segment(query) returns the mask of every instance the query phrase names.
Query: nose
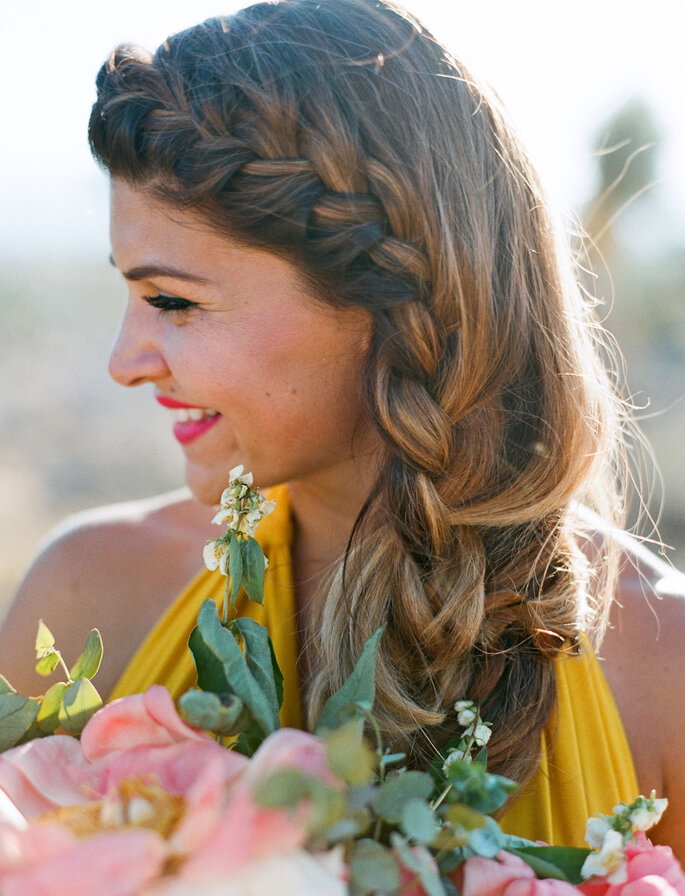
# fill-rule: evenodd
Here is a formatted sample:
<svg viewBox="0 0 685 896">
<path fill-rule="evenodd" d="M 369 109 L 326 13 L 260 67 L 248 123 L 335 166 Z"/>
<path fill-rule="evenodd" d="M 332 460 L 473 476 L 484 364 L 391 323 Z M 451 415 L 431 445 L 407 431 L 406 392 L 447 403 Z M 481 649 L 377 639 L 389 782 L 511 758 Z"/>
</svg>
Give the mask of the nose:
<svg viewBox="0 0 685 896">
<path fill-rule="evenodd" d="M 115 381 L 124 386 L 136 386 L 150 381 L 156 382 L 169 376 L 169 369 L 155 333 L 154 320 L 155 310 L 144 306 L 134 306 L 133 302 L 129 301 L 119 332 L 111 353 L 109 364 L 109 373 Z"/>
</svg>

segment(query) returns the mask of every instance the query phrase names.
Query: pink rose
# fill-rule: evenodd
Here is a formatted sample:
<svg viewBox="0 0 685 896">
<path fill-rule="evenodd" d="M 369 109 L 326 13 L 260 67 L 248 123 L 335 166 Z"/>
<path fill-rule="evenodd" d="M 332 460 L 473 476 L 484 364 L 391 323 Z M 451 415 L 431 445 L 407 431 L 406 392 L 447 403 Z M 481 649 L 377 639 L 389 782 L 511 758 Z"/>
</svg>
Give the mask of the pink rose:
<svg viewBox="0 0 685 896">
<path fill-rule="evenodd" d="M 634 835 L 636 839 L 625 846 L 626 864 L 626 882 L 618 884 L 610 884 L 600 878 L 591 880 L 583 884 L 579 888 L 585 896 L 685 896 L 685 873 L 669 846 L 653 846 L 644 833 L 639 832 Z"/>
<path fill-rule="evenodd" d="M 463 896 L 578 896 L 578 890 L 569 883 L 554 879 L 538 879 L 529 865 L 517 856 L 501 851 L 495 860 L 475 856 L 471 857 L 455 872 L 455 882 Z"/>
</svg>

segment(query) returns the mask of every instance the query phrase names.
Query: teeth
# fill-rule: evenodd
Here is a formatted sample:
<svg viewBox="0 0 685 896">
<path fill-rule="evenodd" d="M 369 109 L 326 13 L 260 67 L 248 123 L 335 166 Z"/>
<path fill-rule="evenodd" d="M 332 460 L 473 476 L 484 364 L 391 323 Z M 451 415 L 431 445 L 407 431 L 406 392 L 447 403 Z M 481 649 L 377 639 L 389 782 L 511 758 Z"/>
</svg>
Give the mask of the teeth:
<svg viewBox="0 0 685 896">
<path fill-rule="evenodd" d="M 173 410 L 173 414 L 176 422 L 183 424 L 193 421 L 198 422 L 212 417 L 217 416 L 218 412 L 209 409 L 195 408 L 178 408 Z"/>
</svg>

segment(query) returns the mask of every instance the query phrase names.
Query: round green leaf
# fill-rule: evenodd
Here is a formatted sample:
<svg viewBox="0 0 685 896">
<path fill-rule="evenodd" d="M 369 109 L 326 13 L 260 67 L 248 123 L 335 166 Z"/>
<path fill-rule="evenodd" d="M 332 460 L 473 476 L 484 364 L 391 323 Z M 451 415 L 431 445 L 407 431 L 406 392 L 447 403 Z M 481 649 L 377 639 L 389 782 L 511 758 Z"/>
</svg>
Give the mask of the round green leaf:
<svg viewBox="0 0 685 896">
<path fill-rule="evenodd" d="M 37 673 L 44 677 L 49 676 L 54 670 L 58 664 L 59 660 L 59 656 L 57 652 L 51 650 L 43 654 L 38 660 L 35 667 Z"/>
<path fill-rule="evenodd" d="M 59 723 L 70 734 L 79 735 L 92 715 L 102 706 L 102 699 L 88 678 L 80 678 L 67 687 L 63 697 L 59 715 Z"/>
<path fill-rule="evenodd" d="M 428 844 L 432 842 L 439 831 L 440 827 L 435 815 L 425 800 L 414 798 L 404 804 L 402 809 L 400 825 L 405 834 L 417 844 Z"/>
<path fill-rule="evenodd" d="M 54 647 L 55 641 L 54 637 L 49 629 L 41 619 L 39 622 L 35 643 L 36 656 L 39 658 Z"/>
<path fill-rule="evenodd" d="M 39 732 L 44 735 L 51 734 L 60 725 L 59 714 L 63 698 L 68 686 L 65 682 L 57 682 L 48 690 L 42 699 L 40 708 L 36 720 L 37 727 Z"/>
<path fill-rule="evenodd" d="M 373 807 L 376 813 L 391 823 L 400 823 L 403 807 L 410 800 L 415 798 L 425 800 L 430 796 L 433 790 L 433 780 L 428 774 L 416 771 L 410 771 L 387 779 L 379 789 L 373 801 Z"/>
<path fill-rule="evenodd" d="M 102 657 L 103 651 L 103 643 L 98 629 L 93 629 L 89 635 L 83 652 L 71 669 L 69 675 L 73 682 L 80 678 L 86 678 L 91 679 L 98 671 Z"/>
<path fill-rule="evenodd" d="M 390 892 L 397 892 L 400 885 L 400 876 L 398 866 L 391 851 L 377 842 L 369 839 L 364 839 L 357 842 L 352 853 L 349 867 L 351 888 L 355 893 L 364 894 Z"/>
</svg>

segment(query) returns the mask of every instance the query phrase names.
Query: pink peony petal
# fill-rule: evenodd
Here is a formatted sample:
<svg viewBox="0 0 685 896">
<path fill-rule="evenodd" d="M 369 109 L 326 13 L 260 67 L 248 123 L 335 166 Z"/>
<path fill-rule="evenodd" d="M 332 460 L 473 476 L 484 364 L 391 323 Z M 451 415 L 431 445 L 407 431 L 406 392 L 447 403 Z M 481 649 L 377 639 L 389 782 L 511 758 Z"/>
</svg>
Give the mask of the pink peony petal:
<svg viewBox="0 0 685 896">
<path fill-rule="evenodd" d="M 77 843 L 76 835 L 63 825 L 56 823 L 41 822 L 33 825 L 24 830 L 18 829 L 0 824 L 0 873 L 34 866 L 62 853 Z"/>
<path fill-rule="evenodd" d="M 620 889 L 621 896 L 678 896 L 678 891 L 661 876 L 656 874 L 652 875 L 648 875 L 624 884 Z"/>
<path fill-rule="evenodd" d="M 496 860 L 475 856 L 470 857 L 459 870 L 462 885 L 458 885 L 462 896 L 504 896 L 505 888 L 513 881 L 520 878 L 531 880 L 535 878 L 534 872 L 523 860 L 509 853 L 500 852 Z"/>
<path fill-rule="evenodd" d="M 99 759 L 83 770 L 83 783 L 99 795 L 104 794 L 127 778 L 143 778 L 152 776 L 170 793 L 184 795 L 202 773 L 204 765 L 215 760 L 220 762 L 223 769 L 222 780 L 234 778 L 243 773 L 247 761 L 244 757 L 210 740 L 200 742 L 191 741 L 160 746 L 139 747 L 119 751 Z"/>
<path fill-rule="evenodd" d="M 211 741 L 209 736 L 185 724 L 178 715 L 168 691 L 160 686 L 154 685 L 145 693 L 121 698 L 105 706 L 89 721 L 81 735 L 81 744 L 84 757 L 92 761 L 119 750 L 142 746 L 161 746 L 190 740 L 202 742 Z"/>
<path fill-rule="evenodd" d="M 78 740 L 68 736 L 55 735 L 42 739 L 33 741 L 0 754 L 0 788 L 23 815 L 28 818 L 50 811 L 55 808 L 85 801 L 87 797 L 80 786 L 79 773 L 85 764 Z"/>
<path fill-rule="evenodd" d="M 199 884 L 219 873 L 231 874 L 248 863 L 273 853 L 282 854 L 301 847 L 307 839 L 306 811 L 300 811 L 294 814 L 281 810 L 266 809 L 255 805 L 245 787 L 239 784 L 234 790 L 229 804 L 222 818 L 204 843 L 200 845 L 183 866 L 181 877 Z"/>
<path fill-rule="evenodd" d="M 0 874 L 0 890 L 4 896 L 53 896 L 57 890 L 67 893 L 71 896 L 137 896 L 143 887 L 159 876 L 168 853 L 167 846 L 161 837 L 153 831 L 141 829 L 105 833 L 80 841 L 60 854 L 49 858 L 39 865 L 17 871 Z"/>
<path fill-rule="evenodd" d="M 519 878 L 507 884 L 504 890 L 504 896 L 578 896 L 578 890 L 571 884 L 565 881 L 554 879 L 529 879 Z"/>
<path fill-rule="evenodd" d="M 256 782 L 275 770 L 285 767 L 297 769 L 307 774 L 312 775 L 329 784 L 340 783 L 330 770 L 327 763 L 325 743 L 322 739 L 303 731 L 287 728 L 278 730 L 269 736 L 258 749 L 250 761 L 246 779 L 250 783 Z"/>
</svg>

